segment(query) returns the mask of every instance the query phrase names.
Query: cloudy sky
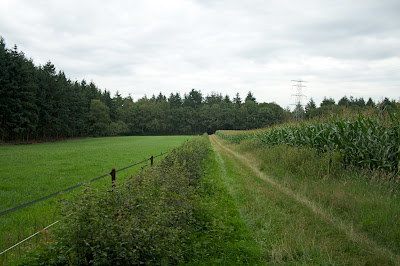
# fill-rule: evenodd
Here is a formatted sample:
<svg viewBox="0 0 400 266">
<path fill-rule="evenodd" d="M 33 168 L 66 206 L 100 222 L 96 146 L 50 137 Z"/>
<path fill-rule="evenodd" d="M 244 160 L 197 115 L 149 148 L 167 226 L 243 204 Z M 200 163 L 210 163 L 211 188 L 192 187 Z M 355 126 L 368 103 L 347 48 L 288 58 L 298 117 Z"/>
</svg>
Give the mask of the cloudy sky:
<svg viewBox="0 0 400 266">
<path fill-rule="evenodd" d="M 10 49 L 15 43 L 37 65 L 51 61 L 58 70 L 63 70 L 70 79 L 93 81 L 99 88 L 110 90 L 113 95 L 117 90 L 124 96 L 130 94 L 136 99 L 161 92 L 166 95 L 174 92 L 187 93 L 194 87 L 206 95 L 214 91 L 234 96 L 238 91 L 242 98 L 251 90 L 259 102 L 275 102 L 285 108 L 295 101 L 293 96 L 296 92 L 291 81 L 300 79 L 306 81 L 303 94 L 307 96 L 304 103 L 312 97 L 319 104 L 324 96 L 333 97 L 337 102 L 343 95 L 366 98 L 371 97 L 378 102 L 384 97 L 400 100 L 400 0 L 306 0 L 300 1 L 278 0 L 237 0 L 198 0 L 88 1 L 39 1 L 0 0 L 0 34 Z"/>
</svg>

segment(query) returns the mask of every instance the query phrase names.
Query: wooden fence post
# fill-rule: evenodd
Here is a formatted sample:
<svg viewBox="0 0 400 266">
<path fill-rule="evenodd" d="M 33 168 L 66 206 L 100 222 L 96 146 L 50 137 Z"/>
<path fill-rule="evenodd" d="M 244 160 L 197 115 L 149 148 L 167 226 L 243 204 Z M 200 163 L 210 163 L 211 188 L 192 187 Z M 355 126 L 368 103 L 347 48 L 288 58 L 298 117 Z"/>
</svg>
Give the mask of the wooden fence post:
<svg viewBox="0 0 400 266">
<path fill-rule="evenodd" d="M 116 173 L 116 171 L 114 167 L 111 171 L 110 175 L 111 175 L 112 188 L 113 187 L 115 187 Z"/>
<path fill-rule="evenodd" d="M 154 157 L 152 155 L 150 159 L 151 161 L 151 166 L 153 166 L 153 161 Z"/>
</svg>

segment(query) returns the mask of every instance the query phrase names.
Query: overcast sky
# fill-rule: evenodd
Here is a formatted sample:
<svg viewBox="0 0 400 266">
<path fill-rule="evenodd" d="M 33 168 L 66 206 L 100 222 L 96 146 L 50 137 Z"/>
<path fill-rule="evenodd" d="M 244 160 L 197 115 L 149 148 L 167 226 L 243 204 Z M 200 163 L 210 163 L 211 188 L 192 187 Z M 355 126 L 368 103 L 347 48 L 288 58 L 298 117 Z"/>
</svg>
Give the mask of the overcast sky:
<svg viewBox="0 0 400 266">
<path fill-rule="evenodd" d="M 177 0 L 109 1 L 81 1 L 0 0 L 0 34 L 10 49 L 15 44 L 37 65 L 50 61 L 72 80 L 93 81 L 101 90 L 108 89 L 114 95 L 117 90 L 124 96 L 130 94 L 135 99 L 161 92 L 167 96 L 172 92 L 188 93 L 192 88 L 201 90 L 204 96 L 214 91 L 233 96 L 238 92 L 243 99 L 250 89 L 259 102 L 275 102 L 285 108 L 296 100 L 291 95 L 296 93 L 290 80 L 299 79 L 307 81 L 303 92 L 307 97 L 305 104 L 311 97 L 319 104 L 324 96 L 333 97 L 337 102 L 343 95 L 366 98 L 371 97 L 378 102 L 384 97 L 400 100 L 400 0 L 306 0 L 300 1 L 278 0 L 251 1 L 205 0 L 189 1 Z"/>
</svg>

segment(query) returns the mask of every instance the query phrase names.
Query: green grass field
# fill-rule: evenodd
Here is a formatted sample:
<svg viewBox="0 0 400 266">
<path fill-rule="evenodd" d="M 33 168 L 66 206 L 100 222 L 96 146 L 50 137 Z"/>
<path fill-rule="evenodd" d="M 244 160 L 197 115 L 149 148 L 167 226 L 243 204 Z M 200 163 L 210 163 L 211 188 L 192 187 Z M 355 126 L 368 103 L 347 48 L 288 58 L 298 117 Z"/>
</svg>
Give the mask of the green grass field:
<svg viewBox="0 0 400 266">
<path fill-rule="evenodd" d="M 192 264 L 199 264 L 300 265 L 400 265 L 400 239 L 399 212 L 400 204 L 398 176 L 383 171 L 362 169 L 355 167 L 344 168 L 337 152 L 318 153 L 310 148 L 301 148 L 279 145 L 268 147 L 255 140 L 246 140 L 233 144 L 214 135 L 211 139 L 214 152 L 209 155 L 200 181 L 198 203 L 205 209 L 200 213 L 212 218 L 207 226 L 192 236 L 192 243 L 183 248 L 185 253 L 191 253 Z M 8 204 L 9 208 L 107 173 L 114 167 L 118 169 L 180 145 L 187 137 L 127 137 L 117 138 L 88 139 L 26 146 L 8 146 L 0 147 L 1 194 L 0 199 Z M 60 218 L 58 211 L 55 207 L 60 199 L 73 197 L 80 194 L 83 189 L 77 189 L 0 218 L 1 246 L 7 247 Z M 17 259 L 47 239 L 51 234 L 44 232 L 4 256 L 0 256 L 0 264 L 13 264 L 13 259 Z M 26 163 L 25 168 L 20 168 L 8 186 L 14 185 L 15 194 L 5 192 L 6 170 L 17 169 L 15 165 Z M 117 181 L 122 182 L 142 166 L 117 173 Z M 110 187 L 110 176 L 96 182 L 92 185 Z M 185 155 L 192 159 L 193 149 L 187 148 Z M 24 177 L 26 181 L 16 182 Z"/>
<path fill-rule="evenodd" d="M 110 172 L 112 168 L 119 169 L 167 151 L 178 146 L 191 137 L 187 136 L 137 136 L 129 137 L 94 138 L 28 145 L 12 145 L 0 146 L 0 212 L 78 184 L 86 182 L 94 178 Z M 62 198 L 71 197 L 80 191 L 79 188 L 64 194 L 0 217 L 0 252 L 38 230 L 58 219 L 55 203 Z M 0 264 L 7 260 L 15 254 L 22 254 L 24 248 L 30 247 L 38 239 L 31 239 L 28 243 L 5 254 L 0 256 Z M 117 182 L 121 182 L 146 164 L 142 164 L 117 173 Z M 97 186 L 110 185 L 110 176 L 92 183 Z"/>
</svg>

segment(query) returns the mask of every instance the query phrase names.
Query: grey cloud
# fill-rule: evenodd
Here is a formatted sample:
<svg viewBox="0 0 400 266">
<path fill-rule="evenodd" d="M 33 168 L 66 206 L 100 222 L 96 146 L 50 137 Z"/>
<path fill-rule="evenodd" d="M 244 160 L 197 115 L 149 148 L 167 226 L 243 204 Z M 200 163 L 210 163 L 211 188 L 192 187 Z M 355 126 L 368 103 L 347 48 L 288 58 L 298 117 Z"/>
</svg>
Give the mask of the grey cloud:
<svg viewBox="0 0 400 266">
<path fill-rule="evenodd" d="M 135 93 L 145 91 L 149 95 L 163 90 L 176 91 L 182 88 L 199 88 L 206 94 L 221 88 L 236 88 L 243 98 L 249 89 L 257 93 L 260 101 L 272 98 L 283 106 L 289 105 L 290 79 L 303 77 L 312 80 L 314 84 L 330 83 L 344 92 L 351 86 L 355 88 L 377 86 L 389 88 L 386 92 L 388 97 L 398 94 L 394 86 L 400 72 L 400 19 L 400 2 L 390 0 L 341 0 L 329 1 L 305 0 L 300 3 L 287 0 L 251 1 L 227 0 L 207 1 L 203 0 L 191 1 L 174 0 L 170 2 L 150 0 L 139 1 L 9 1 L 6 8 L 2 8 L 5 2 L 0 3 L 0 19 L 1 33 L 9 46 L 16 42 L 26 54 L 41 63 L 50 60 L 72 78 L 91 80 L 91 76 L 99 87 Z M 329 85 L 326 90 L 321 89 L 318 93 L 327 96 Z"/>
</svg>

